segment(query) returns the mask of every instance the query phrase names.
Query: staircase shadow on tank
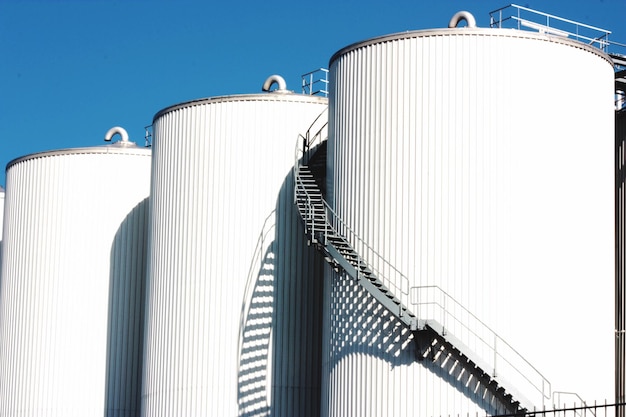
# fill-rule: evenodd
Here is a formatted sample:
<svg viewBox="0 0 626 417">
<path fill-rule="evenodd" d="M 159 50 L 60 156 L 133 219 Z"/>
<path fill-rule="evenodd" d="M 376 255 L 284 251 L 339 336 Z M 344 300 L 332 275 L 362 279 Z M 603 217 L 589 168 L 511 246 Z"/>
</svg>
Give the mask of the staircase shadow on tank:
<svg viewBox="0 0 626 417">
<path fill-rule="evenodd" d="M 275 262 L 274 243 L 271 242 L 265 252 L 260 265 L 257 269 L 251 270 L 254 284 L 250 297 L 243 300 L 242 307 L 237 375 L 237 397 L 239 412 L 239 416 L 252 417 L 269 415 L 270 411 L 267 395 L 268 368 L 271 333 L 275 300 L 274 294 Z"/>
<path fill-rule="evenodd" d="M 274 212 L 270 214 L 260 235 L 256 253 L 264 250 L 262 260 L 253 259 L 247 284 L 249 288 L 244 296 L 241 309 L 237 397 L 239 405 L 239 415 L 248 417 L 297 415 L 304 417 L 316 417 L 320 415 L 323 276 L 324 260 L 314 248 L 309 246 L 297 209 L 293 203 L 293 174 L 290 169 L 282 183 Z"/>
<path fill-rule="evenodd" d="M 467 358 L 454 356 L 456 352 L 453 346 L 447 346 L 448 352 L 444 348 L 446 341 L 432 332 L 412 331 L 363 288 L 359 286 L 356 280 L 343 273 L 335 272 L 333 281 L 326 284 L 333 286 L 332 295 L 332 306 L 348 306 L 342 311 L 332 311 L 331 316 L 332 347 L 331 352 L 333 368 L 344 356 L 352 354 L 365 354 L 386 361 L 393 367 L 403 365 L 422 366 L 443 380 L 488 413 L 511 412 L 511 399 L 486 375 L 477 375 L 474 367 L 465 363 Z M 324 141 L 312 149 L 308 167 L 324 199 L 328 198 L 325 184 L 328 149 L 328 141 Z M 432 359 L 425 354 L 427 349 L 433 355 Z M 337 272 L 337 264 L 329 260 Z M 356 303 L 351 297 L 358 297 Z M 346 293 L 351 295 L 345 298 Z"/>
<path fill-rule="evenodd" d="M 376 358 L 390 364 L 391 370 L 400 366 L 418 366 L 426 369 L 440 378 L 487 413 L 494 414 L 511 412 L 488 389 L 487 384 L 490 380 L 487 376 L 480 380 L 469 372 L 462 361 L 445 351 L 440 350 L 443 343 L 442 338 L 433 331 L 422 330 L 413 332 L 372 296 L 366 289 L 359 285 L 358 281 L 346 274 L 333 271 L 333 276 L 327 284 L 331 286 L 330 317 L 326 318 L 330 323 L 331 341 L 330 352 L 332 369 L 351 356 L 363 355 Z"/>
</svg>

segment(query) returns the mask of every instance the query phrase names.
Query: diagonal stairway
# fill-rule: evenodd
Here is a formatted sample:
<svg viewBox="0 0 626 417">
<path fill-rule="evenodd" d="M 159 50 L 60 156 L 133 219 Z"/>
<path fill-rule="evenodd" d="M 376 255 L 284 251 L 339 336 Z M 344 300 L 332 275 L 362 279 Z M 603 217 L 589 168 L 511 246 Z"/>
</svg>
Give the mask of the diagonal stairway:
<svg viewBox="0 0 626 417">
<path fill-rule="evenodd" d="M 506 390 L 491 376 L 484 370 L 489 368 L 480 362 L 480 358 L 453 336 L 446 332 L 445 328 L 433 320 L 421 320 L 411 311 L 408 294 L 408 282 L 399 284 L 386 278 L 363 258 L 354 246 L 363 248 L 365 244 L 341 220 L 325 202 L 321 187 L 325 185 L 326 154 L 327 141 L 324 141 L 313 150 L 312 155 L 306 155 L 294 165 L 295 203 L 304 223 L 309 242 L 322 252 L 326 260 L 337 272 L 342 271 L 354 278 L 378 301 L 413 332 L 416 343 L 416 361 L 427 362 L 440 374 L 487 400 L 501 414 L 524 414 L 528 409 L 520 404 L 531 404 L 516 392 L 514 399 L 510 389 Z"/>
<path fill-rule="evenodd" d="M 309 166 L 301 166 L 296 181 L 296 204 L 306 226 L 306 232 L 312 242 L 324 255 L 326 260 L 337 270 L 341 269 L 353 277 L 379 301 L 403 322 L 414 330 L 417 330 L 417 319 L 409 310 L 407 305 L 400 300 L 379 278 L 377 274 L 369 267 L 364 259 L 360 257 L 348 241 L 327 221 L 326 212 L 327 206 Z"/>
<path fill-rule="evenodd" d="M 438 371 L 439 374 L 463 386 L 478 397 L 485 399 L 496 409 L 498 414 L 523 414 L 527 412 L 514 397 L 512 393 L 508 392 L 494 379 L 484 371 L 482 366 L 476 363 L 463 353 L 459 343 L 454 344 L 450 341 L 451 337 L 442 336 L 442 330 L 436 331 L 431 324 L 426 324 L 414 333 L 417 346 L 416 357 L 418 362 L 430 361 Z"/>
</svg>

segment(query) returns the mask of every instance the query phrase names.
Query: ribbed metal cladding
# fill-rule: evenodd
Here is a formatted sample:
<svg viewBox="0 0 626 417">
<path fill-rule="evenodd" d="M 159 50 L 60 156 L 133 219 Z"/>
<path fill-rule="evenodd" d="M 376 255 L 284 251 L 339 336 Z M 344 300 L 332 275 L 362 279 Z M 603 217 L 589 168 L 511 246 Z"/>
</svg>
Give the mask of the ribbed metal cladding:
<svg viewBox="0 0 626 417">
<path fill-rule="evenodd" d="M 616 126 L 615 132 L 616 146 L 615 172 L 616 176 L 615 192 L 616 216 L 615 220 L 616 228 L 616 270 L 615 295 L 615 403 L 626 403 L 626 281 L 626 160 L 626 110 L 616 112 L 615 120 Z M 618 413 L 623 417 L 624 413 L 623 407 Z"/>
<path fill-rule="evenodd" d="M 154 118 L 154 153 L 151 215 L 149 279 L 142 416 L 255 415 L 314 415 L 319 401 L 319 338 L 321 322 L 321 293 L 320 258 L 310 252 L 302 235 L 303 227 L 293 212 L 292 173 L 297 139 L 328 105 L 325 98 L 276 93 L 221 97 L 180 104 L 159 113 Z"/>
<path fill-rule="evenodd" d="M 140 369 L 142 362 L 143 305 L 147 243 L 147 202 L 150 180 L 150 150 L 113 146 L 64 150 L 31 155 L 14 161 L 8 165 L 0 304 L 0 416 L 135 416 L 139 414 Z"/>
<path fill-rule="evenodd" d="M 552 382 L 553 390 L 578 392 L 586 401 L 607 398 L 612 390 L 613 350 L 610 300 L 612 296 L 614 251 L 612 170 L 613 152 L 613 76 L 611 62 L 602 52 L 568 40 L 510 30 L 460 28 L 410 32 L 373 39 L 344 48 L 331 58 L 331 77 L 328 185 L 332 207 L 362 239 L 409 278 L 411 286 L 437 285 L 504 338 Z M 324 342 L 323 415 L 450 415 L 498 411 L 428 365 L 415 362 L 412 335 L 348 278 L 331 277 L 331 269 L 326 276 Z M 581 361 L 589 352 L 578 342 L 583 322 L 586 340 L 594 340 L 594 361 Z M 543 406 L 540 394 L 523 392 L 534 405 Z M 468 314 L 447 308 L 461 319 Z"/>
</svg>

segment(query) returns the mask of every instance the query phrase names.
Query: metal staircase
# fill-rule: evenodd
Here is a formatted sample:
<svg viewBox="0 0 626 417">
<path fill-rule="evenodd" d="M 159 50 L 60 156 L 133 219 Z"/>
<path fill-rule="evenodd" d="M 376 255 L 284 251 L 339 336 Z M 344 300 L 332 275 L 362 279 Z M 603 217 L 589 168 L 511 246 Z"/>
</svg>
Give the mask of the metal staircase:
<svg viewBox="0 0 626 417">
<path fill-rule="evenodd" d="M 321 192 L 311 171 L 308 166 L 300 166 L 296 179 L 296 186 L 295 197 L 298 210 L 305 223 L 305 230 L 311 242 L 324 254 L 325 258 L 337 271 L 342 270 L 352 277 L 356 278 L 363 287 L 405 324 L 413 330 L 417 330 L 417 318 L 410 312 L 407 304 L 397 297 L 395 293 L 366 262 L 352 246 L 340 230 L 348 228 L 343 223 L 338 226 L 339 218 L 333 213 L 334 222 L 329 222 L 327 213 L 331 211 L 324 200 Z"/>
<path fill-rule="evenodd" d="M 449 338 L 442 336 L 442 330 L 437 331 L 427 323 L 423 328 L 415 333 L 417 346 L 417 360 L 421 362 L 427 360 L 431 361 L 441 374 L 448 376 L 460 383 L 479 397 L 486 398 L 492 394 L 491 402 L 499 414 L 509 414 L 526 413 L 527 409 L 521 406 L 519 400 L 514 399 L 513 394 L 507 391 L 494 379 L 482 370 L 481 366 L 477 364 L 464 354 L 458 343 L 454 345 Z M 502 405 L 502 410 L 497 406 Z"/>
<path fill-rule="evenodd" d="M 508 387 L 500 375 L 496 376 L 495 364 L 490 366 L 435 319 L 418 317 L 416 313 L 420 311 L 419 302 L 411 301 L 411 291 L 419 288 L 409 288 L 409 280 L 363 241 L 328 205 L 324 198 L 327 146 L 327 127 L 325 123 L 316 131 L 314 127 L 319 117 L 306 135 L 301 137 L 303 146 L 297 149 L 294 171 L 294 200 L 303 222 L 310 243 L 323 253 L 326 260 L 336 271 L 345 273 L 355 279 L 380 303 L 413 332 L 416 345 L 416 360 L 427 364 L 435 372 L 486 400 L 498 413 L 513 414 L 524 414 L 532 404 L 524 396 Z M 538 387 L 533 382 L 533 386 L 544 398 L 549 398 L 550 383 L 511 348 L 518 360 L 528 365 L 525 369 L 537 374 L 541 380 Z M 498 355 L 494 348 L 494 356 Z M 528 376 L 522 376 L 529 381 Z"/>
</svg>

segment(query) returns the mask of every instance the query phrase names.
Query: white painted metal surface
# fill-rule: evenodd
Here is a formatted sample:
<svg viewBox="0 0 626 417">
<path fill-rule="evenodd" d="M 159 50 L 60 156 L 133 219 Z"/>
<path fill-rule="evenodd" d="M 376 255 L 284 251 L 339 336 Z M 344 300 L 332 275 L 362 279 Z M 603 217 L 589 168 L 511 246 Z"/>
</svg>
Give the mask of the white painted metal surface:
<svg viewBox="0 0 626 417">
<path fill-rule="evenodd" d="M 314 347 L 320 341 L 321 305 L 313 297 L 321 292 L 321 280 L 311 280 L 321 272 L 321 260 L 307 248 L 293 202 L 291 171 L 297 139 L 327 106 L 326 98 L 296 95 L 282 91 L 277 93 L 220 97 L 181 104 L 161 111 L 154 118 L 153 173 L 152 177 L 149 278 L 142 416 L 255 415 L 315 415 L 319 407 L 319 350 Z"/>
<path fill-rule="evenodd" d="M 2 278 L 0 290 L 0 416 L 129 416 L 138 414 L 142 340 L 147 218 L 147 201 L 150 179 L 150 150 L 111 145 L 100 147 L 64 150 L 34 154 L 13 161 L 8 165 L 3 249 Z"/>
<path fill-rule="evenodd" d="M 613 141 L 613 70 L 608 58 L 600 51 L 566 39 L 501 29 L 460 28 L 401 33 L 367 41 L 344 48 L 331 58 L 330 131 L 328 181 L 332 206 L 360 236 L 410 279 L 412 286 L 438 285 L 503 337 L 551 381 L 553 390 L 578 392 L 587 402 L 611 397 L 613 392 Z M 351 280 L 334 277 L 330 268 L 326 274 L 323 393 L 323 416 L 450 415 L 490 411 L 490 407 L 437 371 L 415 361 L 412 337 Z M 539 407 L 543 400 L 529 392 L 528 397 Z"/>
</svg>

